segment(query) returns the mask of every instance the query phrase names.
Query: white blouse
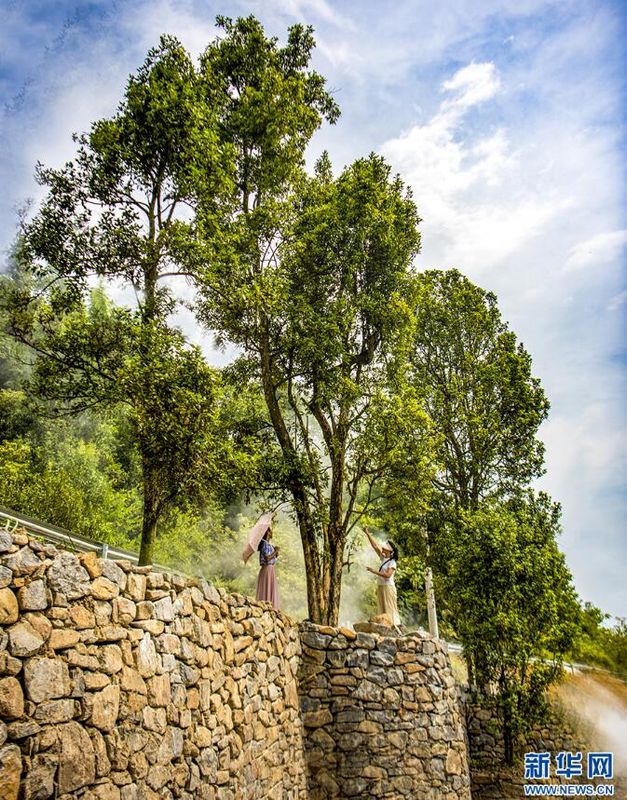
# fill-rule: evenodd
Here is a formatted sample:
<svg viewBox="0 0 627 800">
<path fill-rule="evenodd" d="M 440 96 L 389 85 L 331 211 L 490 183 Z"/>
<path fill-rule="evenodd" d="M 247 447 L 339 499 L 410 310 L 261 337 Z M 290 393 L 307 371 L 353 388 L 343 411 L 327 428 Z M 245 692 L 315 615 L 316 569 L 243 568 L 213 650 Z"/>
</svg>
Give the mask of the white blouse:
<svg viewBox="0 0 627 800">
<path fill-rule="evenodd" d="M 382 556 L 381 561 L 380 570 L 386 569 L 396 569 L 397 565 L 396 560 L 389 558 L 383 558 Z M 394 573 L 388 578 L 385 578 L 379 575 L 378 580 L 379 584 L 384 585 L 394 585 Z"/>
</svg>

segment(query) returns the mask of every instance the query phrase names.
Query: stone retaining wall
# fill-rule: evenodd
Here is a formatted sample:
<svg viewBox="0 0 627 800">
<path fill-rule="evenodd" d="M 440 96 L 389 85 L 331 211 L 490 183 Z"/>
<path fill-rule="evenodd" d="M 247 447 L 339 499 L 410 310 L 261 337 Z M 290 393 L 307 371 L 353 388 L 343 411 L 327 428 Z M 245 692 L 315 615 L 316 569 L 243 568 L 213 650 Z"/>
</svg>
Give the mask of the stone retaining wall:
<svg viewBox="0 0 627 800">
<path fill-rule="evenodd" d="M 393 635 L 390 629 L 379 628 L 377 633 L 318 627 L 304 622 L 301 626 L 302 662 L 299 674 L 310 800 L 333 798 L 408 798 L 426 800 L 470 800 L 470 789 L 463 719 L 457 690 L 444 644 L 426 634 Z"/>
<path fill-rule="evenodd" d="M 444 645 L 425 634 L 397 636 L 388 627 L 365 633 L 295 623 L 266 604 L 218 590 L 207 582 L 55 549 L 21 533 L 0 533 L 0 799 L 7 800 L 320 800 L 328 798 L 405 798 L 470 800 L 469 778 L 459 698 Z"/>
<path fill-rule="evenodd" d="M 79 557 L 22 535 L 0 533 L 0 718 L 0 797 L 4 800 L 34 800 L 53 797 L 63 800 L 215 800 L 293 800 L 306 798 L 305 768 L 296 676 L 301 651 L 298 630 L 287 617 L 247 598 L 227 595 L 208 584 L 86 555 Z"/>
</svg>

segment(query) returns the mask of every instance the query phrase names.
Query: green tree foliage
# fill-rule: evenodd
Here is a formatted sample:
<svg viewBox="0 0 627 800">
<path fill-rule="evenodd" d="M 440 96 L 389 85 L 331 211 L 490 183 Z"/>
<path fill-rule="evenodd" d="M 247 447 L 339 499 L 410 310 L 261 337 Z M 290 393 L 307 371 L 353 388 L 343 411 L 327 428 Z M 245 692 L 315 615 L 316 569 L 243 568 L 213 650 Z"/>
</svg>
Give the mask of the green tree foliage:
<svg viewBox="0 0 627 800">
<path fill-rule="evenodd" d="M 202 198 L 205 208 L 230 191 L 228 147 L 220 148 L 214 110 L 202 102 L 196 72 L 187 54 L 175 39 L 163 36 L 159 46 L 150 52 L 143 66 L 130 79 L 116 116 L 93 123 L 90 134 L 78 137 L 76 158 L 58 170 L 38 167 L 38 180 L 49 190 L 40 210 L 24 229 L 20 256 L 37 277 L 36 291 L 13 282 L 9 293 L 10 333 L 38 353 L 31 391 L 73 413 L 89 408 L 127 404 L 141 468 L 143 503 L 141 563 L 151 562 L 159 517 L 169 508 L 223 473 L 216 470 L 217 421 L 223 396 L 218 375 L 167 321 L 175 301 L 166 279 L 189 274 L 195 267 L 190 255 L 195 234 L 188 208 Z M 137 296 L 137 309 L 110 308 L 101 298 L 86 302 L 95 278 L 116 280 Z"/>
<path fill-rule="evenodd" d="M 485 499 L 505 499 L 542 472 L 543 445 L 536 437 L 537 429 L 548 413 L 548 403 L 537 379 L 531 375 L 531 358 L 502 319 L 494 295 L 473 284 L 456 270 L 430 270 L 416 276 L 411 296 L 414 306 L 412 346 L 403 353 L 407 360 L 398 370 L 416 399 L 423 405 L 433 451 L 434 469 L 413 469 L 411 457 L 388 471 L 383 499 L 385 525 L 394 532 L 411 563 L 399 577 L 400 593 L 413 596 L 422 583 L 418 575 L 426 565 L 432 566 L 445 628 L 449 625 L 443 581 L 448 569 L 448 554 L 436 545 L 445 524 L 456 526 L 462 512 L 476 510 Z M 430 476 L 430 486 L 425 485 L 425 476 Z"/>
<path fill-rule="evenodd" d="M 141 469 L 128 409 L 123 404 L 114 412 L 103 413 L 102 409 L 79 412 L 68 418 L 43 417 L 44 405 L 30 403 L 22 391 L 0 390 L 0 504 L 4 506 L 102 542 L 136 551 L 140 542 L 142 516 Z M 196 496 L 195 501 L 166 508 L 160 522 L 160 534 L 155 543 L 154 561 L 191 574 L 201 574 L 233 590 L 246 590 L 254 595 L 255 569 L 243 571 L 240 563 L 241 535 L 237 530 L 249 520 L 235 519 L 235 532 L 225 526 L 225 497 L 231 495 L 241 470 L 232 466 L 246 454 L 232 437 L 225 436 L 219 461 L 220 477 L 214 483 L 213 497 Z M 297 538 L 288 534 L 281 539 L 287 546 L 287 555 L 281 566 L 281 583 L 290 599 L 286 607 L 298 612 L 304 598 L 302 555 L 298 558 L 293 545 Z M 253 416 L 250 406 L 256 399 L 240 395 L 221 407 L 230 417 L 219 420 L 220 430 L 235 431 L 243 424 L 246 428 L 242 435 L 248 437 Z M 226 484 L 226 493 L 218 490 Z"/>
<path fill-rule="evenodd" d="M 516 736 L 542 711 L 545 688 L 559 676 L 561 660 L 573 645 L 580 621 L 580 611 L 570 575 L 555 541 L 559 528 L 559 509 L 543 494 L 536 496 L 526 488 L 543 470 L 543 445 L 537 438 L 538 427 L 548 414 L 548 403 L 537 379 L 531 375 L 531 358 L 502 319 L 494 296 L 476 286 L 454 269 L 447 272 L 429 271 L 417 277 L 414 343 L 409 357 L 408 382 L 422 399 L 430 422 L 436 466 L 429 491 L 418 485 L 412 493 L 412 476 L 397 468 L 386 478 L 392 489 L 383 499 L 388 514 L 408 555 L 406 567 L 398 572 L 401 598 L 415 598 L 422 565 L 433 565 L 443 631 L 462 640 L 471 684 L 498 704 L 502 717 L 506 756 L 511 761 Z M 620 638 L 619 631 L 611 638 L 609 633 L 578 637 L 579 648 L 608 652 Z"/>
<path fill-rule="evenodd" d="M 233 158 L 234 180 L 232 204 L 221 208 L 220 231 L 215 230 L 214 206 L 204 207 L 205 236 L 207 244 L 224 264 L 237 268 L 237 261 L 228 258 L 230 246 L 236 250 L 229 255 L 254 258 L 263 238 L 270 240 L 280 200 L 299 177 L 304 161 L 304 151 L 311 137 L 324 119 L 333 123 L 339 115 L 338 107 L 325 88 L 325 80 L 319 73 L 308 69 L 314 44 L 312 27 L 299 25 L 290 26 L 286 47 L 279 47 L 276 38 L 267 38 L 260 23 L 251 16 L 234 21 L 226 17 L 217 17 L 217 24 L 225 33 L 209 44 L 201 59 L 199 80 L 205 103 L 218 113 L 220 141 Z M 223 229 L 229 221 L 232 229 Z"/>
<path fill-rule="evenodd" d="M 441 467 L 433 484 L 444 503 L 466 510 L 476 509 L 483 499 L 505 497 L 543 473 L 543 445 L 536 437 L 538 427 L 547 416 L 549 405 L 538 379 L 532 376 L 530 356 L 501 317 L 495 296 L 476 286 L 456 270 L 428 271 L 419 276 L 419 290 L 416 308 L 416 331 L 411 363 L 414 384 L 426 393 L 426 409 L 441 439 L 437 457 Z"/>
<path fill-rule="evenodd" d="M 224 385 L 219 374 L 207 366 L 199 350 L 186 344 L 177 329 L 143 322 L 137 313 L 110 306 L 97 291 L 93 302 L 50 318 L 48 305 L 40 299 L 34 316 L 37 326 L 36 338 L 29 339 L 38 352 L 28 389 L 47 404 L 48 411 L 63 415 L 80 413 L 90 409 L 123 407 L 127 410 L 128 442 L 137 452 L 143 503 L 141 561 L 146 564 L 152 560 L 158 519 L 168 509 L 194 500 L 199 502 L 210 489 L 213 493 L 237 489 L 238 470 L 255 460 L 254 452 L 234 448 L 235 425 L 229 428 L 223 423 L 234 414 L 230 401 L 234 392 Z M 236 450 L 236 459 L 228 457 Z"/>
<path fill-rule="evenodd" d="M 610 617 L 591 603 L 585 602 L 581 610 L 580 628 L 575 642 L 569 655 L 570 659 L 603 668 L 627 678 L 627 628 L 624 618 L 616 618 L 612 627 L 606 624 Z"/>
<path fill-rule="evenodd" d="M 126 485 L 125 476 L 115 459 L 111 446 L 115 425 L 84 418 L 80 421 L 84 425 L 89 422 L 90 434 L 86 439 L 76 434 L 77 423 L 60 420 L 45 420 L 45 431 L 42 424 L 14 438 L 6 438 L 0 442 L 0 496 L 2 505 L 80 534 L 111 544 L 135 549 L 133 537 L 137 535 L 141 526 L 141 500 L 138 492 Z"/>
<path fill-rule="evenodd" d="M 406 414 L 415 413 L 424 422 L 424 416 L 411 401 L 404 405 L 391 390 L 390 369 L 411 319 L 411 306 L 405 298 L 411 284 L 408 269 L 419 244 L 416 208 L 400 179 L 391 177 L 389 168 L 380 157 L 358 160 L 334 180 L 326 157 L 319 162 L 315 176 L 302 179 L 280 230 L 264 243 L 258 240 L 253 262 L 243 258 L 235 269 L 223 269 L 205 275 L 203 316 L 209 325 L 245 351 L 240 365 L 261 382 L 268 411 L 283 458 L 281 481 L 298 519 L 305 558 L 310 619 L 331 624 L 337 621 L 346 543 L 351 528 L 370 501 L 392 458 L 400 459 Z"/>
<path fill-rule="evenodd" d="M 604 629 L 599 637 L 605 653 L 609 656 L 610 662 L 610 669 L 620 674 L 623 678 L 627 677 L 627 626 L 625 618 L 618 617 L 610 629 Z"/>
<path fill-rule="evenodd" d="M 0 391 L 0 442 L 25 436 L 41 424 L 34 410 L 28 403 L 23 391 L 3 387 Z"/>
<path fill-rule="evenodd" d="M 571 577 L 556 541 L 559 525 L 560 510 L 545 494 L 527 493 L 504 502 L 486 501 L 478 509 L 461 513 L 459 526 L 440 545 L 447 550 L 449 563 L 446 585 L 448 601 L 456 629 L 473 669 L 472 683 L 487 695 L 493 695 L 501 714 L 506 757 L 512 763 L 516 737 L 544 709 L 544 691 L 559 675 L 563 658 L 572 645 L 579 623 L 579 608 Z"/>
</svg>

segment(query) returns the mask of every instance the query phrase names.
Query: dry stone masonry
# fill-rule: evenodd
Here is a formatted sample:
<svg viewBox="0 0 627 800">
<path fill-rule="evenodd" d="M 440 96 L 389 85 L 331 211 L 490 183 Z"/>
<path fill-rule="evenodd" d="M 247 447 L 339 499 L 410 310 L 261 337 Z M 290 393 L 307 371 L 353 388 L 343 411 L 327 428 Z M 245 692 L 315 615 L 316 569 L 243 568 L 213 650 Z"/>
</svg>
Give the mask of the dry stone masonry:
<svg viewBox="0 0 627 800">
<path fill-rule="evenodd" d="M 218 590 L 205 581 L 63 551 L 21 533 L 0 532 L 0 799 L 5 800 L 319 800 L 326 798 L 407 798 L 469 800 L 469 776 L 458 696 L 444 645 L 426 635 L 397 636 L 388 627 L 357 632 L 295 623 L 266 604 Z"/>
<path fill-rule="evenodd" d="M 374 625 L 355 625 L 362 631 L 318 627 L 305 623 L 301 627 L 303 655 L 300 671 L 301 705 L 306 733 L 305 742 L 310 798 L 316 800 L 331 798 L 417 798 L 423 800 L 470 800 L 470 788 L 463 723 L 459 697 L 444 644 L 426 634 L 398 635 L 390 629 Z"/>
<path fill-rule="evenodd" d="M 0 799 L 5 800 L 37 800 L 48 798 L 94 800 L 231 800 L 268 798 L 290 800 L 307 796 L 296 674 L 300 656 L 299 632 L 286 616 L 269 611 L 270 606 L 219 591 L 207 583 L 85 555 L 78 557 L 19 534 L 0 533 L 0 724 Z"/>
</svg>

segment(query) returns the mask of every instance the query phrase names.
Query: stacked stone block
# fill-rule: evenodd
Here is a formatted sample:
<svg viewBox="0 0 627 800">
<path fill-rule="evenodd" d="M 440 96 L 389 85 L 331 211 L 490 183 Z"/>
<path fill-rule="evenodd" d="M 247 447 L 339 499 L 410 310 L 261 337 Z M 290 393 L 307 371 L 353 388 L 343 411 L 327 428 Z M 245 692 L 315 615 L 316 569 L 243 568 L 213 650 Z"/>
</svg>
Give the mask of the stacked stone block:
<svg viewBox="0 0 627 800">
<path fill-rule="evenodd" d="M 301 626 L 302 661 L 299 675 L 310 800 L 333 798 L 419 798 L 423 800 L 470 800 L 470 788 L 462 714 L 457 690 L 444 644 L 426 634 L 397 635 L 390 629 L 380 628 L 378 633 L 320 627 L 305 623 Z"/>
<path fill-rule="evenodd" d="M 93 554 L 78 556 L 18 533 L 0 533 L 0 721 L 0 797 L 4 800 L 40 800 L 52 797 L 62 800 L 206 800 L 301 799 L 307 795 L 296 675 L 300 658 L 299 633 L 287 617 L 245 597 L 229 595 L 206 582 L 98 558 Z"/>
</svg>

